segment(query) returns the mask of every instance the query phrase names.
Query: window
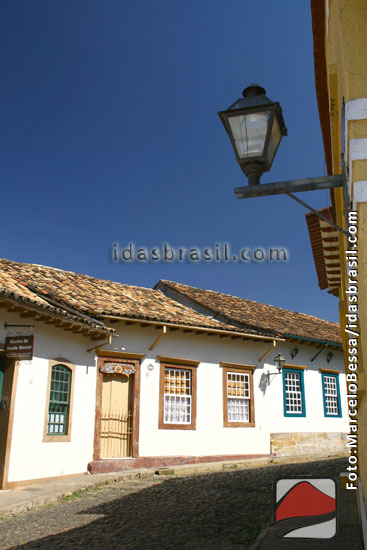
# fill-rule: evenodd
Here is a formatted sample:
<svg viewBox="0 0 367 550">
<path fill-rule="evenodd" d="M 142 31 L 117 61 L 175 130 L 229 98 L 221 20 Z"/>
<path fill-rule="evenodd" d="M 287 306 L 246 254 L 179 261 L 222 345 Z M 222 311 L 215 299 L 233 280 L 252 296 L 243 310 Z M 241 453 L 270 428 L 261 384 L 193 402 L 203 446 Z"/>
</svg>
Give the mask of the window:
<svg viewBox="0 0 367 550">
<path fill-rule="evenodd" d="M 196 368 L 184 365 L 183 366 L 171 364 L 161 364 L 160 393 L 159 428 L 172 429 L 196 429 Z"/>
<path fill-rule="evenodd" d="M 50 362 L 49 373 L 48 396 L 46 407 L 46 415 L 44 435 L 44 441 L 70 441 L 71 426 L 72 398 L 72 394 L 74 374 L 74 366 L 67 363 L 62 363 L 55 361 Z"/>
<path fill-rule="evenodd" d="M 328 417 L 332 416 L 337 417 L 341 417 L 340 393 L 339 386 L 338 374 L 326 373 L 322 373 L 323 401 L 324 399 L 324 414 Z"/>
<path fill-rule="evenodd" d="M 165 368 L 164 393 L 164 422 L 174 424 L 190 424 L 191 422 L 192 392 L 191 371 L 189 370 L 170 368 Z"/>
<path fill-rule="evenodd" d="M 70 393 L 71 373 L 70 369 L 63 365 L 59 364 L 52 367 L 50 393 L 49 405 L 48 422 L 47 435 L 65 435 L 66 431 L 68 411 L 70 398 Z"/>
<path fill-rule="evenodd" d="M 246 427 L 255 426 L 254 417 L 253 382 L 253 374 L 249 367 L 244 366 L 243 368 L 233 367 L 228 363 L 220 363 L 223 367 L 223 402 L 224 406 L 223 417 L 225 427 Z"/>
<path fill-rule="evenodd" d="M 306 416 L 304 398 L 304 389 L 303 370 L 299 370 L 284 368 L 283 371 L 284 403 L 284 416 L 297 416 L 302 417 Z"/>
</svg>

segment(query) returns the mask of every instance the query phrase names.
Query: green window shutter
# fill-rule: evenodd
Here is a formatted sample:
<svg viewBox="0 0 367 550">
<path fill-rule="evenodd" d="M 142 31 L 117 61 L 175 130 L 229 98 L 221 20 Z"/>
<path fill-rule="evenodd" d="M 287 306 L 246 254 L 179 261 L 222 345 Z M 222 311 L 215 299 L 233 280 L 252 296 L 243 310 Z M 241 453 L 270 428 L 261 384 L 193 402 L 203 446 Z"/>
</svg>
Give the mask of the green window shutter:
<svg viewBox="0 0 367 550">
<path fill-rule="evenodd" d="M 66 435 L 67 423 L 69 411 L 70 398 L 71 370 L 67 367 L 58 363 L 52 367 L 51 377 L 50 392 L 48 419 L 47 435 Z"/>
</svg>

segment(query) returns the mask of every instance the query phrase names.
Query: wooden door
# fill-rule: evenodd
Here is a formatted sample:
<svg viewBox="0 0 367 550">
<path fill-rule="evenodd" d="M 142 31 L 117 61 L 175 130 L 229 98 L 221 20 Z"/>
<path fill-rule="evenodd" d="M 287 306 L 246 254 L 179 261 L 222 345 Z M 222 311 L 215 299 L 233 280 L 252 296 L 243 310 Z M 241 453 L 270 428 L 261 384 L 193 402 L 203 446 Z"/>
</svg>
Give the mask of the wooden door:
<svg viewBox="0 0 367 550">
<path fill-rule="evenodd" d="M 101 458 L 121 458 L 131 456 L 131 441 L 132 425 L 131 402 L 131 381 L 130 377 L 122 374 L 103 374 L 101 418 L 100 440 L 101 448 Z"/>
</svg>

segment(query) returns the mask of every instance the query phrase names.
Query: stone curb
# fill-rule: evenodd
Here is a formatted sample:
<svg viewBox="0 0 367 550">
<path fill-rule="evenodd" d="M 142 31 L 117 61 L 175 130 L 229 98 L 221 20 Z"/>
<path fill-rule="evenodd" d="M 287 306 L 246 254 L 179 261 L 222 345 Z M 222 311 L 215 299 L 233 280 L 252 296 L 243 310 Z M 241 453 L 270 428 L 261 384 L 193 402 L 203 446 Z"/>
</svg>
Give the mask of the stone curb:
<svg viewBox="0 0 367 550">
<path fill-rule="evenodd" d="M 56 490 L 47 485 L 53 486 L 53 482 L 42 482 L 32 485 L 0 493 L 0 516 L 10 515 L 33 509 L 62 500 L 76 492 L 82 493 L 88 490 L 95 489 L 115 482 L 141 480 L 159 477 L 167 478 L 200 475 L 226 471 L 235 471 L 280 465 L 312 462 L 346 457 L 349 453 L 330 453 L 326 456 L 321 454 L 289 456 L 268 458 L 247 459 L 243 460 L 193 464 L 168 467 L 121 471 L 110 473 L 85 476 L 85 480 L 78 476 L 69 477 L 63 481 L 61 477 L 56 483 L 67 487 Z M 24 500 L 1 506 L 1 500 L 6 500 L 7 494 L 11 500 L 19 491 L 24 491 Z M 37 496 L 27 494 L 37 490 L 44 493 Z"/>
<path fill-rule="evenodd" d="M 92 477 L 98 478 L 89 480 L 88 478 L 93 476 L 87 476 L 85 481 L 76 482 L 75 478 L 71 477 L 64 483 L 69 486 L 64 489 L 56 491 L 55 490 L 47 492 L 47 488 L 44 489 L 44 494 L 30 498 L 26 498 L 22 501 L 13 504 L 0 506 L 0 516 L 16 514 L 21 512 L 26 511 L 59 501 L 77 492 L 81 493 L 111 484 L 120 481 L 129 481 L 143 479 L 147 477 L 146 472 L 135 471 L 131 472 L 129 471 L 120 475 L 120 472 L 108 474 L 100 474 Z M 45 485 L 49 482 L 41 482 L 34 485 L 42 491 L 42 485 Z M 17 489 L 26 491 L 35 487 L 31 485 Z M 0 503 L 2 496 L 0 492 Z M 150 473 L 150 478 L 154 475 Z M 9 494 L 12 492 L 5 491 Z"/>
</svg>

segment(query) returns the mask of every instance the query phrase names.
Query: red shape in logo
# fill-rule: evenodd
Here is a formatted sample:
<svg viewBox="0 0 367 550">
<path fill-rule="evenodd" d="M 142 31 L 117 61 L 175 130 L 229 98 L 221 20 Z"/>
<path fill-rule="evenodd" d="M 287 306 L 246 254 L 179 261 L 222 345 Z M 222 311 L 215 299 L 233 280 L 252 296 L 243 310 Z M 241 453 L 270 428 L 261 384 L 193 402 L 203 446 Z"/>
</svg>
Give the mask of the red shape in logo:
<svg viewBox="0 0 367 550">
<path fill-rule="evenodd" d="M 302 481 L 292 487 L 282 500 L 276 510 L 276 521 L 294 517 L 321 515 L 334 511 L 336 508 L 336 500 L 320 491 L 310 483 L 305 481 Z"/>
</svg>

